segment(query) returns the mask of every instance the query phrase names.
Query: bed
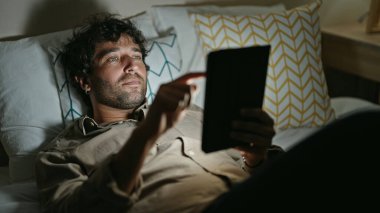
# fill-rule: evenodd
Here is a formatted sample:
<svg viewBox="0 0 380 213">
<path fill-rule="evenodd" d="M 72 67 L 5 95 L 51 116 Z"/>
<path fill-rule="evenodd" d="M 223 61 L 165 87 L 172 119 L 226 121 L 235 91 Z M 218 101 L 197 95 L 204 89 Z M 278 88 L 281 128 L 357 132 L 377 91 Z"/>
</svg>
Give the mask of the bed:
<svg viewBox="0 0 380 213">
<path fill-rule="evenodd" d="M 273 48 L 271 65 L 265 94 L 264 107 L 276 122 L 276 133 L 273 143 L 287 150 L 321 127 L 342 116 L 359 110 L 380 109 L 379 105 L 366 100 L 353 97 L 333 97 L 329 96 L 321 59 L 321 48 L 318 12 L 321 2 L 317 1 L 291 10 L 280 4 L 265 6 L 244 5 L 236 6 L 222 6 L 209 5 L 195 6 L 153 6 L 144 12 L 130 18 L 138 25 L 148 39 L 148 48 L 150 52 L 146 62 L 150 65 L 147 98 L 151 102 L 159 85 L 190 71 L 204 71 L 206 62 L 205 57 L 208 52 L 216 49 L 250 45 L 261 45 L 269 42 L 274 47 L 285 47 L 284 41 L 295 45 L 300 44 L 299 48 L 284 50 L 288 57 L 308 55 L 309 60 L 290 65 L 291 58 L 286 61 L 293 72 L 281 75 L 282 68 L 276 66 L 285 64 L 274 60 L 284 58 L 278 48 Z M 33 163 L 36 152 L 62 129 L 84 113 L 83 105 L 79 96 L 67 82 L 67 77 L 57 61 L 57 56 L 62 45 L 71 34 L 71 29 L 17 40 L 0 42 L 0 139 L 4 150 L 2 159 L 9 161 L 0 167 L 0 212 L 39 212 L 38 196 L 34 180 Z M 192 103 L 202 109 L 204 102 L 204 79 L 197 81 L 200 90 L 198 95 Z M 296 17 L 295 25 L 282 25 L 281 18 L 288 18 L 290 22 L 298 14 L 303 14 L 303 18 Z M 280 26 L 277 31 L 264 25 L 270 19 L 274 24 L 269 26 Z M 285 37 L 285 32 L 295 33 L 301 37 Z M 276 33 L 279 29 L 284 29 L 281 39 Z M 212 34 L 215 32 L 225 32 L 225 34 Z M 225 24 L 217 24 L 221 19 Z M 256 38 L 250 42 L 249 36 Z M 267 37 L 263 36 L 262 31 Z"/>
</svg>

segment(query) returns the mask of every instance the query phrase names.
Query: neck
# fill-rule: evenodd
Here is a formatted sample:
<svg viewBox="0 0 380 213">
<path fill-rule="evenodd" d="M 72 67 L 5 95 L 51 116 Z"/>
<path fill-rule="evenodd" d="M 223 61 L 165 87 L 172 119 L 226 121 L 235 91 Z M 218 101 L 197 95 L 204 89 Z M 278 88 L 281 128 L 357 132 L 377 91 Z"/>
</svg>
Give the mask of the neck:
<svg viewBox="0 0 380 213">
<path fill-rule="evenodd" d="M 114 108 L 104 105 L 99 104 L 95 106 L 93 106 L 93 117 L 96 122 L 100 124 L 105 123 L 109 123 L 117 121 L 124 120 L 130 118 L 130 117 L 135 109 L 136 108 L 130 109 L 120 109 Z"/>
</svg>

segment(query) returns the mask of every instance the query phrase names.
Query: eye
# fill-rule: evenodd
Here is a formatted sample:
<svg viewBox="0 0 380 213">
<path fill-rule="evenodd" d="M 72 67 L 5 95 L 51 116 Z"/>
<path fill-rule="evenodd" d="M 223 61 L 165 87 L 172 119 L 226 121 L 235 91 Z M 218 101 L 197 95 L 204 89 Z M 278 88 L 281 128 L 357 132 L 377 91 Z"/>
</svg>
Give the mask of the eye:
<svg viewBox="0 0 380 213">
<path fill-rule="evenodd" d="M 108 60 L 105 60 L 109 63 L 118 62 L 119 61 L 119 57 L 116 56 L 112 56 L 106 59 Z"/>
<path fill-rule="evenodd" d="M 140 55 L 135 55 L 131 57 L 133 58 L 131 59 L 138 60 L 142 60 L 142 56 Z"/>
</svg>

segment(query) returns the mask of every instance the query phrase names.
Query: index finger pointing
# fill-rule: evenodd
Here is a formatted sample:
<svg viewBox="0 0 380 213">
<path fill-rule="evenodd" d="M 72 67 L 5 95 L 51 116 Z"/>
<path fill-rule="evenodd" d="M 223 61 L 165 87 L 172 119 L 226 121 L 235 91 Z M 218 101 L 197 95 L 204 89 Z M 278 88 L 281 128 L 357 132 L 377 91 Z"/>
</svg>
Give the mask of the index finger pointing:
<svg viewBox="0 0 380 213">
<path fill-rule="evenodd" d="M 191 83 L 192 80 L 204 77 L 206 77 L 206 73 L 202 72 L 191 72 L 193 73 L 188 73 L 176 79 L 175 81 L 181 83 L 187 83 L 185 84 Z"/>
</svg>

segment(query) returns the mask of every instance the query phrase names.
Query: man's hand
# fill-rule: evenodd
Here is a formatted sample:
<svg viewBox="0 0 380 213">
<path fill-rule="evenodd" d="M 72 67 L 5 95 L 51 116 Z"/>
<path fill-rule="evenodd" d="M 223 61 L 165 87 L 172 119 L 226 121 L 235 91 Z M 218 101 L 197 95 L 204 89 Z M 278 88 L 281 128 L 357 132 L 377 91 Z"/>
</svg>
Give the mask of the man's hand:
<svg viewBox="0 0 380 213">
<path fill-rule="evenodd" d="M 190 104 L 193 96 L 196 91 L 196 85 L 191 82 L 198 78 L 205 77 L 206 73 L 198 72 L 196 73 L 190 73 L 186 74 L 171 82 L 161 85 L 151 106 L 147 116 L 143 124 L 147 128 L 147 132 L 153 135 L 158 136 L 165 132 L 170 128 L 174 126 L 185 114 L 185 110 Z"/>
<path fill-rule="evenodd" d="M 272 143 L 272 138 L 275 136 L 274 123 L 272 119 L 266 112 L 261 109 L 241 109 L 241 120 L 233 121 L 232 126 L 231 139 L 238 140 L 243 142 L 247 144 L 246 146 L 242 146 L 236 147 L 240 152 L 245 162 L 248 167 L 255 167 L 266 158 L 267 154 L 267 150 L 271 147 Z"/>
</svg>

